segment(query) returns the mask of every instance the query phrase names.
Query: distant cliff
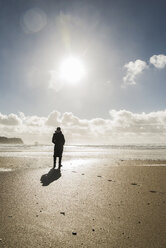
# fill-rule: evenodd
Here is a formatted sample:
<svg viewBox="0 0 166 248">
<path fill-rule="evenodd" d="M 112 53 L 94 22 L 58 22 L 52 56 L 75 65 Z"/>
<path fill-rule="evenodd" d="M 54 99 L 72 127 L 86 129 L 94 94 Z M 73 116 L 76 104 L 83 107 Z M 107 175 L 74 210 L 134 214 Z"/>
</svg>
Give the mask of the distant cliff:
<svg viewBox="0 0 166 248">
<path fill-rule="evenodd" d="M 23 142 L 21 138 L 14 138 L 0 137 L 0 143 L 3 144 L 23 144 Z"/>
</svg>

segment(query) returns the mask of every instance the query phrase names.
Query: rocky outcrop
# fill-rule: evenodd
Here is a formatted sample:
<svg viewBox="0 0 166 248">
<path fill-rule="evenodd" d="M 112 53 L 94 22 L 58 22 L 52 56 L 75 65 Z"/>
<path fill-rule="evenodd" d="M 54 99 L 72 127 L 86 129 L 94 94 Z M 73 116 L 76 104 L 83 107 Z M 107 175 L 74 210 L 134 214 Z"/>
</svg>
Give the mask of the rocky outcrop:
<svg viewBox="0 0 166 248">
<path fill-rule="evenodd" d="M 23 142 L 21 138 L 14 138 L 0 137 L 0 143 L 3 144 L 23 144 Z"/>
</svg>

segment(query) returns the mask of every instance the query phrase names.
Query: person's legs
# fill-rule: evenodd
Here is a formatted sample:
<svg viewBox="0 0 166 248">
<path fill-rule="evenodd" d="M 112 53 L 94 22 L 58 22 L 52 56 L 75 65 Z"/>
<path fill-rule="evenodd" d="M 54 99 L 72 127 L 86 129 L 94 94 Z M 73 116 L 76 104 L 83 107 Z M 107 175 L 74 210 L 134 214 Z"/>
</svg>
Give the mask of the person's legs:
<svg viewBox="0 0 166 248">
<path fill-rule="evenodd" d="M 59 157 L 59 169 L 61 167 L 61 163 L 62 157 Z"/>
<path fill-rule="evenodd" d="M 56 166 L 56 156 L 52 156 L 54 157 L 54 161 L 53 168 L 57 167 Z"/>
</svg>

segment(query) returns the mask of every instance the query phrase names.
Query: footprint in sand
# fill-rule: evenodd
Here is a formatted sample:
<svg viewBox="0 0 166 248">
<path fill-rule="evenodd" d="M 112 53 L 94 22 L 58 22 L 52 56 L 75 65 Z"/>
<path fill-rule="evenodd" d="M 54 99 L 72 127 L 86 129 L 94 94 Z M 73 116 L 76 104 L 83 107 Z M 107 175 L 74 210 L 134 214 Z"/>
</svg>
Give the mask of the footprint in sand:
<svg viewBox="0 0 166 248">
<path fill-rule="evenodd" d="M 138 185 L 139 186 L 137 183 L 131 183 L 131 185 Z"/>
<path fill-rule="evenodd" d="M 99 178 L 103 177 L 99 175 L 96 177 L 101 177 Z"/>
</svg>

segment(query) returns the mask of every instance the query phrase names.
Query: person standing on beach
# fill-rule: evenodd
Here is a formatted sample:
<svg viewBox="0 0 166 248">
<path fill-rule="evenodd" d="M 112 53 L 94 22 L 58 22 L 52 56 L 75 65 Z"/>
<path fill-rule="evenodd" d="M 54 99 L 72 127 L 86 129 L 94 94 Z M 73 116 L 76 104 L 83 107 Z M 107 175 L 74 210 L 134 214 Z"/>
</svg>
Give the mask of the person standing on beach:
<svg viewBox="0 0 166 248">
<path fill-rule="evenodd" d="M 58 169 L 60 169 L 62 165 L 61 164 L 62 159 L 63 147 L 65 143 L 65 139 L 60 127 L 57 127 L 57 128 L 54 134 L 53 135 L 52 139 L 52 143 L 54 143 L 54 163 L 53 168 L 57 167 L 56 166 L 56 158 L 59 157 L 59 165 Z"/>
</svg>

